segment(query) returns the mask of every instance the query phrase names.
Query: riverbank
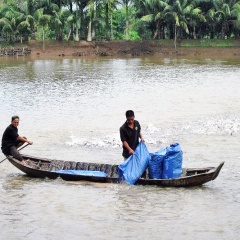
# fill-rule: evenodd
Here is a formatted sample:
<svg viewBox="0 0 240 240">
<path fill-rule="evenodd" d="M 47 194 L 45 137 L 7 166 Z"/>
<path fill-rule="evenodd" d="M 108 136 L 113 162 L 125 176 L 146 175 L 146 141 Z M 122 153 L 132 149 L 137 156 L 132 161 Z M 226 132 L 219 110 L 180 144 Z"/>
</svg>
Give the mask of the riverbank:
<svg viewBox="0 0 240 240">
<path fill-rule="evenodd" d="M 173 41 L 169 40 L 147 41 L 103 41 L 89 42 L 85 41 L 75 42 L 69 42 L 65 41 L 61 42 L 55 41 L 46 41 L 44 47 L 41 41 L 34 41 L 32 40 L 27 43 L 21 44 L 16 44 L 9 46 L 3 46 L 6 47 L 17 47 L 15 48 L 23 47 L 31 49 L 31 58 L 43 58 L 62 57 L 60 58 L 69 57 L 132 57 L 154 55 L 161 57 L 180 57 L 178 56 L 191 57 L 240 57 L 240 42 L 233 40 L 200 40 L 183 40 L 177 43 L 176 49 Z"/>
</svg>

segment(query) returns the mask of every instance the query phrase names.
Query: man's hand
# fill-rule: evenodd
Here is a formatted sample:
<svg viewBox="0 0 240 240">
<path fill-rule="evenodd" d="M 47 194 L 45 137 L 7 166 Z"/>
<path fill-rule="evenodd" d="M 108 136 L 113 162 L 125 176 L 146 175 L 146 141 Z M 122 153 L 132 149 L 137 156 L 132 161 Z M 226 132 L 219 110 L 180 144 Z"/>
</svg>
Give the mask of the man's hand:
<svg viewBox="0 0 240 240">
<path fill-rule="evenodd" d="M 25 141 L 29 144 L 32 145 L 33 143 L 34 142 L 27 140 L 29 141 Z"/>
<path fill-rule="evenodd" d="M 134 152 L 131 148 L 129 151 L 129 154 L 133 155 L 134 153 Z"/>
</svg>

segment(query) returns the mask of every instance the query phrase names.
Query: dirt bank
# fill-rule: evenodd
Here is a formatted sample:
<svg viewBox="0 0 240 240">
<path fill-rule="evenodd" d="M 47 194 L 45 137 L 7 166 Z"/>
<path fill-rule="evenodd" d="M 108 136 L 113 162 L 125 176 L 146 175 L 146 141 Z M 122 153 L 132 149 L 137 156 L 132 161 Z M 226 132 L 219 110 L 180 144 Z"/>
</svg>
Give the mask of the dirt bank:
<svg viewBox="0 0 240 240">
<path fill-rule="evenodd" d="M 31 57 L 33 58 L 38 57 L 43 58 L 62 57 L 60 58 L 69 57 L 98 57 L 96 56 L 105 57 L 109 56 L 112 57 L 132 57 L 152 55 L 156 55 L 160 57 L 212 57 L 210 58 L 218 57 L 222 58 L 240 57 L 240 47 L 185 47 L 177 46 L 176 50 L 173 43 L 168 45 L 161 44 L 161 41 L 117 41 L 105 42 L 107 41 L 99 42 L 88 42 L 84 41 L 76 42 L 46 42 L 43 48 L 42 42 L 36 41 L 29 41 L 27 45 L 24 45 L 31 49 Z"/>
</svg>

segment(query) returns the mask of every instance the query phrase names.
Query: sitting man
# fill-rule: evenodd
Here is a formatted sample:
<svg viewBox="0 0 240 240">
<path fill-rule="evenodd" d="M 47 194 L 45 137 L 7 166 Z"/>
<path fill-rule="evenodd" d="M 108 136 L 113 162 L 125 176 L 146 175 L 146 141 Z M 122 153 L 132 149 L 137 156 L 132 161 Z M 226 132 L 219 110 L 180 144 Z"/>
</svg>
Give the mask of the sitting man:
<svg viewBox="0 0 240 240">
<path fill-rule="evenodd" d="M 12 119 L 11 123 L 6 129 L 3 134 L 2 139 L 2 144 L 1 148 L 3 153 L 7 156 L 10 155 L 19 160 L 22 161 L 23 159 L 18 150 L 16 149 L 18 148 L 26 142 L 27 143 L 31 145 L 33 144 L 33 142 L 28 140 L 24 137 L 18 135 L 18 128 L 17 128 L 19 124 L 19 117 L 17 116 L 13 116 Z"/>
</svg>

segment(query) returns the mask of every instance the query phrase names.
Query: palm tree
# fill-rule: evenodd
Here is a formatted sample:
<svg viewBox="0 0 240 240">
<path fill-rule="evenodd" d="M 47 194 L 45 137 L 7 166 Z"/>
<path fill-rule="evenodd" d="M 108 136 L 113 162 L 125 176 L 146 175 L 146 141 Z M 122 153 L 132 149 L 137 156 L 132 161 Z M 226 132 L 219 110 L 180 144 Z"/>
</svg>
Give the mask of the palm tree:
<svg viewBox="0 0 240 240">
<path fill-rule="evenodd" d="M 231 24 L 232 23 L 234 28 L 237 32 L 234 33 L 236 39 L 239 35 L 240 25 L 240 2 L 238 2 L 234 4 L 232 8 L 232 11 L 231 11 L 233 19 L 231 20 Z"/>
<path fill-rule="evenodd" d="M 215 20 L 220 24 L 221 28 L 221 38 L 224 39 L 227 32 L 228 32 L 229 28 L 229 21 L 231 18 L 231 12 L 230 7 L 226 2 L 225 0 L 220 0 L 216 1 L 213 1 L 214 6 L 215 10 Z"/>
<path fill-rule="evenodd" d="M 87 26 L 86 19 L 86 11 L 83 10 L 86 9 L 88 4 L 90 0 L 77 0 L 76 3 L 78 7 L 78 9 L 76 13 L 75 14 L 76 21 L 75 24 L 78 29 L 79 27 L 79 31 L 80 39 L 84 36 L 85 38 L 86 34 L 86 28 L 87 30 L 86 24 Z M 77 28 L 76 33 L 78 30 Z"/>
<path fill-rule="evenodd" d="M 61 7 L 59 11 L 53 11 L 54 15 L 52 18 L 51 24 L 54 29 L 55 29 L 56 35 L 56 40 L 61 40 L 63 39 L 63 35 L 65 24 L 67 19 L 71 14 L 71 13 L 68 9 Z"/>
<path fill-rule="evenodd" d="M 129 32 L 130 30 L 129 15 L 129 7 L 132 2 L 131 0 L 121 0 L 119 1 L 125 9 L 125 20 L 126 18 L 125 23 L 125 38 L 126 40 L 130 40 L 130 36 Z"/>
<path fill-rule="evenodd" d="M 164 14 L 164 10 L 168 5 L 168 3 L 164 1 L 152 0 L 142 0 L 140 1 L 136 0 L 135 2 L 135 6 L 137 10 L 136 14 L 141 17 L 141 20 L 148 23 L 153 25 L 154 26 L 153 31 L 153 39 L 162 38 L 160 37 L 165 38 L 164 27 L 164 18 L 165 18 Z M 162 27 L 162 32 L 161 30 Z"/>
<path fill-rule="evenodd" d="M 20 34 L 20 40 L 22 44 L 23 38 L 23 34 L 26 33 L 32 32 L 33 27 L 34 23 L 34 20 L 32 16 L 28 15 L 25 20 L 24 20 L 18 24 L 17 29 Z"/>
<path fill-rule="evenodd" d="M 21 34 L 20 38 L 22 43 L 22 34 L 24 30 L 30 30 L 31 22 L 32 24 L 31 18 L 30 16 L 26 16 L 14 5 L 3 5 L 0 10 L 0 29 L 2 33 L 2 34 L 6 36 L 7 40 L 14 42 L 17 40 L 19 33 Z"/>
<path fill-rule="evenodd" d="M 66 21 L 68 25 L 68 29 L 69 29 L 67 40 L 72 40 L 73 38 L 73 32 L 75 29 L 75 40 L 78 41 L 80 40 L 79 36 L 79 32 L 81 29 L 81 18 L 83 17 L 79 16 L 79 12 L 80 11 L 76 10 L 67 17 Z"/>
<path fill-rule="evenodd" d="M 97 13 L 98 5 L 97 0 L 89 0 L 88 5 L 88 26 L 87 41 L 93 41 L 91 40 L 95 37 L 96 31 L 95 33 L 95 28 L 97 25 L 101 27 L 103 24 L 102 18 L 101 17 L 97 17 Z"/>
<path fill-rule="evenodd" d="M 48 25 L 50 23 L 51 17 L 50 15 L 46 14 L 44 14 L 44 8 L 41 8 L 37 10 L 34 15 L 35 18 L 37 23 L 37 26 L 41 27 L 42 31 L 42 43 L 43 51 L 45 51 L 45 29 Z"/>
<path fill-rule="evenodd" d="M 92 41 L 92 30 L 93 32 L 92 26 L 92 22 L 94 17 L 95 11 L 95 1 L 93 0 L 89 0 L 88 5 L 88 15 L 89 19 L 88 22 L 88 28 L 87 41 Z"/>
<path fill-rule="evenodd" d="M 237 4 L 235 0 L 205 0 L 206 4 L 207 3 L 212 6 L 206 11 L 206 18 L 211 31 L 211 38 L 215 38 L 216 34 L 220 33 L 220 37 L 223 39 L 227 36 L 229 37 L 231 33 L 231 28 L 233 28 L 237 29 L 238 21 L 238 17 L 237 17 L 239 9 L 238 8 L 236 4 Z"/>
<path fill-rule="evenodd" d="M 104 0 L 103 2 L 105 6 L 105 19 L 106 33 L 106 37 L 108 40 L 109 36 L 109 32 L 110 34 L 110 39 L 113 40 L 113 25 L 112 21 L 113 9 L 117 7 L 116 6 L 118 2 L 118 0 Z"/>
<path fill-rule="evenodd" d="M 176 47 L 177 40 L 180 34 L 182 38 L 183 31 L 188 34 L 189 34 L 189 28 L 192 19 L 196 19 L 200 22 L 201 21 L 205 22 L 206 20 L 200 9 L 194 1 L 190 0 L 174 0 L 168 4 L 169 5 L 164 8 L 164 16 L 166 20 L 170 26 L 173 25 L 174 33 L 174 44 L 176 49 Z"/>
</svg>

